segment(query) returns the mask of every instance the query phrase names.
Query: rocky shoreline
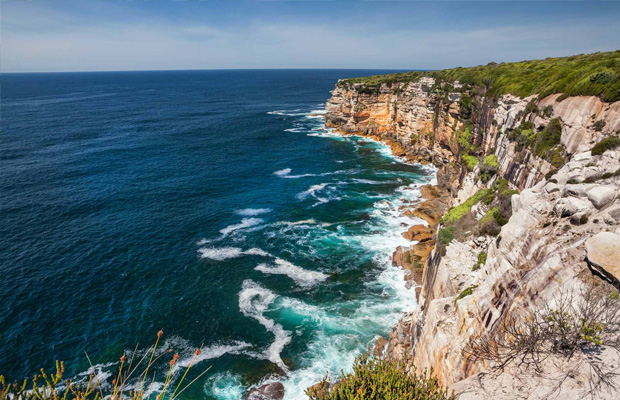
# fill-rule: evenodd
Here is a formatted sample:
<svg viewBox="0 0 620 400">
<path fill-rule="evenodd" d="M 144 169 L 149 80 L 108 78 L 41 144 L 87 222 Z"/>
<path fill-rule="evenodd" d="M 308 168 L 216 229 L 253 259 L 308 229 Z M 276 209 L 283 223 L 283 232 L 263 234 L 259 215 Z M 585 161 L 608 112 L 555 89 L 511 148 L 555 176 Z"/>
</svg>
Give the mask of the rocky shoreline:
<svg viewBox="0 0 620 400">
<path fill-rule="evenodd" d="M 438 167 L 437 185 L 424 187 L 421 201 L 402 212 L 421 218 L 429 225 L 414 225 L 403 235 L 414 243 L 411 248 L 397 248 L 393 256 L 393 263 L 412 272 L 407 277 L 415 284 L 419 307 L 415 312 L 403 316 L 388 338 L 380 338 L 374 348 L 374 355 L 403 361 L 411 368 L 430 371 L 444 384 L 455 389 L 458 398 L 512 398 L 517 391 L 522 398 L 539 397 L 552 390 L 550 383 L 539 380 L 536 387 L 520 379 L 522 373 L 510 368 L 496 381 L 484 376 L 489 364 L 464 357 L 463 349 L 471 339 L 486 334 L 507 318 L 517 318 L 551 300 L 558 291 L 575 290 L 591 283 L 592 273 L 613 284 L 619 279 L 618 256 L 612 261 L 610 254 L 620 254 L 620 203 L 616 194 L 620 192 L 620 152 L 611 151 L 595 156 L 590 151 L 596 143 L 620 131 L 620 102 L 608 104 L 593 96 L 561 97 L 559 93 L 542 98 L 504 95 L 498 101 L 474 94 L 477 112 L 465 126 L 458 103 L 466 93 L 461 90 L 439 96 L 433 78 L 424 77 L 415 82 L 383 84 L 369 92 L 362 84 L 337 86 L 326 106 L 326 126 L 342 134 L 367 136 L 390 145 L 394 154 L 412 162 L 431 163 Z M 530 149 L 514 142 L 512 132 L 527 122 L 534 133 L 556 124 L 561 130 L 561 144 L 567 158 L 560 163 L 541 158 Z M 453 229 L 454 237 L 439 239 L 439 231 L 447 227 L 440 218 L 457 206 L 466 207 L 464 217 Z M 593 378 L 582 370 L 582 375 L 570 378 L 560 393 L 578 400 L 585 392 L 578 382 Z M 463 161 L 462 147 L 471 145 L 483 156 L 470 166 Z M 489 233 L 482 225 L 501 210 L 507 217 Z M 547 376 L 559 375 L 561 368 L 548 366 Z M 489 201 L 481 202 L 475 194 L 486 194 Z M 493 169 L 490 173 L 486 162 L 491 155 Z M 471 137 L 461 142 L 464 133 L 470 132 Z M 460 88 L 455 81 L 450 87 Z M 511 386 L 513 391 L 501 392 Z"/>
</svg>

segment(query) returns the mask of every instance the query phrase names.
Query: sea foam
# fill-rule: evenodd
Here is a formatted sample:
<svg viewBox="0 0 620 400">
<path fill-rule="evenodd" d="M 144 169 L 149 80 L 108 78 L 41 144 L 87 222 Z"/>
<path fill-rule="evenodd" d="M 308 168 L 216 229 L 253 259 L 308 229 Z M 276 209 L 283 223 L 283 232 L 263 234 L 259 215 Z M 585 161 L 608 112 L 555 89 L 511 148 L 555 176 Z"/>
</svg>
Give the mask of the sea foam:
<svg viewBox="0 0 620 400">
<path fill-rule="evenodd" d="M 225 260 L 239 257 L 243 255 L 254 255 L 266 257 L 271 257 L 271 254 L 262 250 L 258 248 L 252 248 L 244 251 L 240 248 L 236 247 L 228 247 L 212 248 L 203 248 L 197 249 L 202 258 L 205 258 L 217 261 L 223 261 Z"/>
<path fill-rule="evenodd" d="M 311 287 L 322 281 L 327 279 L 328 275 L 320 272 L 307 270 L 277 257 L 274 261 L 275 266 L 264 263 L 259 264 L 255 269 L 266 274 L 278 274 L 285 275 L 294 280 L 297 285 L 303 287 Z"/>
<path fill-rule="evenodd" d="M 237 224 L 230 225 L 220 230 L 221 235 L 224 237 L 228 236 L 231 233 L 238 230 L 255 226 L 260 224 L 265 221 L 260 218 L 243 218 L 241 222 Z"/>
<path fill-rule="evenodd" d="M 270 208 L 256 208 L 258 209 L 251 208 L 247 208 L 245 209 L 237 210 L 236 209 L 235 214 L 242 216 L 255 216 L 264 214 L 268 213 L 272 211 Z"/>
<path fill-rule="evenodd" d="M 280 367 L 283 371 L 288 372 L 288 368 L 283 361 L 280 354 L 284 347 L 290 343 L 291 339 L 291 332 L 285 330 L 280 324 L 276 324 L 273 320 L 266 318 L 263 314 L 276 299 L 278 296 L 269 290 L 259 285 L 251 280 L 248 279 L 243 282 L 241 291 L 239 294 L 239 307 L 241 312 L 246 316 L 256 320 L 274 335 L 275 339 L 269 347 L 264 352 L 266 358 Z"/>
</svg>

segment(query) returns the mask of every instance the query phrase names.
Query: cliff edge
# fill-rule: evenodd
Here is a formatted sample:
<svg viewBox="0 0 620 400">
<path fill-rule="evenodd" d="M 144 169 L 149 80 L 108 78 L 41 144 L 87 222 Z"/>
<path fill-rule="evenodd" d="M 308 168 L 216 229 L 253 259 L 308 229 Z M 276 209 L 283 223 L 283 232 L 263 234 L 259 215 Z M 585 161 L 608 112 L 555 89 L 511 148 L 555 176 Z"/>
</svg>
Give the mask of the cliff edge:
<svg viewBox="0 0 620 400">
<path fill-rule="evenodd" d="M 389 143 L 396 152 L 413 162 L 432 163 L 439 167 L 437 186 L 426 202 L 409 212 L 424 217 L 427 223 L 406 233 L 413 247 L 396 251 L 394 262 L 412 271 L 410 275 L 418 287 L 419 308 L 413 314 L 405 315 L 386 340 L 379 340 L 374 353 L 406 362 L 413 368 L 430 371 L 444 384 L 452 387 L 460 399 L 489 398 L 578 398 L 595 393 L 597 398 L 614 398 L 613 386 L 620 383 L 617 373 L 620 363 L 619 342 L 607 342 L 582 335 L 596 350 L 584 348 L 568 357 L 552 352 L 533 368 L 518 362 L 518 357 L 504 365 L 496 353 L 513 327 L 526 325 L 541 315 L 553 319 L 565 296 L 571 297 L 571 307 L 590 300 L 589 294 L 600 289 L 614 296 L 620 288 L 620 100 L 620 51 L 592 55 L 424 73 L 417 72 L 339 81 L 326 105 L 326 126 L 344 134 L 367 135 Z M 578 66 L 589 65 L 592 70 L 579 70 L 584 77 L 558 78 L 558 69 Z M 612 317 L 603 330 L 620 323 L 620 313 Z M 611 374 L 601 375 L 600 370 L 612 370 Z M 527 70 L 519 75 L 509 71 Z"/>
</svg>

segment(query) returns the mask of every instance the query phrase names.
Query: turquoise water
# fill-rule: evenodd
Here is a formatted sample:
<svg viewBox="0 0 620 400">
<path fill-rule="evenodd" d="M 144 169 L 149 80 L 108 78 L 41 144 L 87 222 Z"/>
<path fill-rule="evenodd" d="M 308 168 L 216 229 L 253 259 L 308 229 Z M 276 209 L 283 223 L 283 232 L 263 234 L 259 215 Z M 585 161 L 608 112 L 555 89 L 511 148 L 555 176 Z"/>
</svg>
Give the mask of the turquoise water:
<svg viewBox="0 0 620 400">
<path fill-rule="evenodd" d="M 41 366 L 51 371 L 55 359 L 66 361 L 68 375 L 85 380 L 90 370 L 83 352 L 87 351 L 104 386 L 109 383 L 121 354 L 137 346 L 140 354 L 152 344 L 159 329 L 164 329 L 160 351 L 172 350 L 180 355 L 177 371 L 184 372 L 196 347 L 202 346 L 202 354 L 188 376 L 192 378 L 211 365 L 212 369 L 182 395 L 186 398 L 237 399 L 251 386 L 274 379 L 284 382 L 287 399 L 304 398 L 303 390 L 326 375 L 349 369 L 354 359 L 381 335 L 387 335 L 402 312 L 416 308 L 414 290 L 405 286 L 403 271 L 391 265 L 390 257 L 396 246 L 409 244 L 400 234 L 417 220 L 399 215 L 402 204 L 418 198 L 420 186 L 434 179 L 434 170 L 401 162 L 384 145 L 358 137 L 344 138 L 325 130 L 321 113 L 338 78 L 380 73 L 376 71 L 294 71 L 216 71 L 3 75 L 0 204 L 0 271 L 4 277 L 0 294 L 0 372 L 14 379 L 34 374 Z M 167 361 L 156 371 L 161 378 Z"/>
</svg>

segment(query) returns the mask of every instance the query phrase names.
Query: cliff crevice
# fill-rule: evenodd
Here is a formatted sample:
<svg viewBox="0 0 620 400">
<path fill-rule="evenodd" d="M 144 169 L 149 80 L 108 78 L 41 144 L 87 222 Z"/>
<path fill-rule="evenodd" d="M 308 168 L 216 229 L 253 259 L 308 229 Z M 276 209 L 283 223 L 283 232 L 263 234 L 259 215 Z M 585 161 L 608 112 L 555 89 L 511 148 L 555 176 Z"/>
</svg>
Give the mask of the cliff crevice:
<svg viewBox="0 0 620 400">
<path fill-rule="evenodd" d="M 394 263 L 415 271 L 411 275 L 418 286 L 419 307 L 414 313 L 406 315 L 392 331 L 383 352 L 387 358 L 403 360 L 421 370 L 432 370 L 444 385 L 452 385 L 462 398 L 502 397 L 500 385 L 473 379 L 488 370 L 489 363 L 468 355 L 465 350 L 472 339 L 490 334 L 507 319 L 524 315 L 550 301 L 557 292 L 582 288 L 593 278 L 587 266 L 606 264 L 605 274 L 617 274 L 617 260 L 612 262 L 609 255 L 598 257 L 606 261 L 585 262 L 585 243 L 589 241 L 602 253 L 615 252 L 620 246 L 620 199 L 620 151 L 611 150 L 595 155 L 589 150 L 606 137 L 617 135 L 620 128 L 620 102 L 606 103 L 596 96 L 565 97 L 559 93 L 540 98 L 536 95 L 523 98 L 509 94 L 487 98 L 485 88 L 465 86 L 457 82 L 436 81 L 433 77 L 422 77 L 416 81 L 384 83 L 370 90 L 362 83 L 337 85 L 326 105 L 326 126 L 344 134 L 366 135 L 389 143 L 411 162 L 432 163 L 439 168 L 437 183 L 443 207 L 419 207 L 411 215 L 436 214 L 427 220 L 433 236 L 430 248 L 425 236 L 427 253 L 417 251 L 421 232 L 411 232 L 413 250 L 398 249 Z M 495 381 L 519 390 L 525 398 L 537 398 L 548 385 L 531 386 L 524 384 L 514 369 Z M 572 379 L 562 390 L 572 399 L 584 395 L 577 382 L 584 376 Z M 423 264 L 422 270 L 404 265 L 402 254 L 410 250 Z M 610 235 L 598 241 L 590 239 L 602 233 Z M 558 374 L 557 367 L 549 367 L 549 375 Z"/>
</svg>

